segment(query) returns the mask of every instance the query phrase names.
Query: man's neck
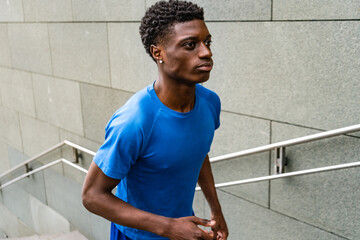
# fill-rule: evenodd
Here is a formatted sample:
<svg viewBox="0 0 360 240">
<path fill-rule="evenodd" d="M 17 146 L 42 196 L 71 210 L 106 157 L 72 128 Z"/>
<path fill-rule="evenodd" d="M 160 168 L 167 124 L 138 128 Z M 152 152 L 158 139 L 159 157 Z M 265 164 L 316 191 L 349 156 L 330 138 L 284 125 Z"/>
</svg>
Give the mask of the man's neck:
<svg viewBox="0 0 360 240">
<path fill-rule="evenodd" d="M 196 85 L 194 84 L 190 85 L 182 83 L 175 81 L 167 81 L 159 77 L 156 81 L 154 85 L 155 92 L 162 103 L 171 109 L 175 111 L 182 112 L 187 112 L 191 111 L 194 107 L 195 103 L 195 93 Z"/>
</svg>

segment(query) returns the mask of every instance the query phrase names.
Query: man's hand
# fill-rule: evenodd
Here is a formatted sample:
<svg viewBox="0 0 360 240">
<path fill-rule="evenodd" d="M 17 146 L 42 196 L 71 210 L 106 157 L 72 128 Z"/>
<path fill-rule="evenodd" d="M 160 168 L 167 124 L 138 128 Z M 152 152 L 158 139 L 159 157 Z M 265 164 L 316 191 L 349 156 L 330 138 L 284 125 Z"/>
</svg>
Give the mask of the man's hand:
<svg viewBox="0 0 360 240">
<path fill-rule="evenodd" d="M 200 225 L 207 227 L 213 227 L 216 225 L 215 221 L 211 220 L 202 219 L 194 216 L 186 217 L 172 219 L 171 225 L 167 234 L 163 236 L 167 237 L 172 240 L 213 240 L 215 236 L 213 231 L 205 231 L 197 226 Z"/>
<path fill-rule="evenodd" d="M 106 176 L 96 164 L 92 162 L 83 187 L 82 198 L 84 206 L 90 211 L 103 217 L 115 223 L 125 226 L 151 232 L 174 240 L 210 240 L 214 239 L 215 235 L 213 231 L 205 231 L 197 226 L 200 225 L 211 228 L 215 226 L 215 221 L 206 220 L 194 216 L 179 218 L 170 218 L 158 215 L 138 209 L 125 202 L 112 194 L 112 189 L 121 181 Z"/>
<path fill-rule="evenodd" d="M 221 240 L 226 240 L 228 236 L 228 230 L 226 222 L 222 213 L 221 211 L 220 213 L 218 213 L 212 214 L 212 218 L 211 219 L 215 221 L 216 224 L 212 227 L 212 231 L 214 232 L 214 238 L 212 239 Z"/>
</svg>

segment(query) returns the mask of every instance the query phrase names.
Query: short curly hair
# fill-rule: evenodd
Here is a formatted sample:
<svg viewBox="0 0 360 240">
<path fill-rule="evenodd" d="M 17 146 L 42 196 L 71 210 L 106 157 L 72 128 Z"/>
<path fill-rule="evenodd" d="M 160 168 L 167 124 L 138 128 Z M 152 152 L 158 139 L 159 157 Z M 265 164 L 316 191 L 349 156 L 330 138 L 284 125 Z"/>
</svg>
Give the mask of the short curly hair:
<svg viewBox="0 0 360 240">
<path fill-rule="evenodd" d="M 146 12 L 142 20 L 139 28 L 142 42 L 147 53 L 153 58 L 153 57 L 150 51 L 150 46 L 154 44 L 155 45 L 166 42 L 166 37 L 171 31 L 174 24 L 184 22 L 195 20 L 204 20 L 204 9 L 191 2 L 175 0 L 171 0 L 169 1 L 160 1 L 151 6 Z"/>
</svg>

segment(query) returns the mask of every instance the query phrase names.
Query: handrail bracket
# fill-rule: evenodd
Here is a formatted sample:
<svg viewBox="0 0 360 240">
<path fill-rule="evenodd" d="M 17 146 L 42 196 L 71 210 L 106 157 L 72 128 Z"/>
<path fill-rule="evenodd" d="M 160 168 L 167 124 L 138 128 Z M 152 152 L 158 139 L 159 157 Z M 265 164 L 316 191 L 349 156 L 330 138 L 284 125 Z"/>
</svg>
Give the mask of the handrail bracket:
<svg viewBox="0 0 360 240">
<path fill-rule="evenodd" d="M 274 153 L 275 153 L 274 174 L 281 174 L 285 172 L 285 166 L 287 165 L 287 161 L 285 147 L 277 147 L 279 148 L 275 148 Z"/>
<path fill-rule="evenodd" d="M 82 159 L 82 154 L 80 153 L 79 152 L 77 148 L 73 147 L 73 156 L 74 162 L 72 163 L 79 163 L 79 159 Z"/>
<path fill-rule="evenodd" d="M 27 162 L 25 165 L 25 172 L 28 173 L 33 170 L 29 165 Z M 30 177 L 29 175 L 28 177 Z"/>
</svg>

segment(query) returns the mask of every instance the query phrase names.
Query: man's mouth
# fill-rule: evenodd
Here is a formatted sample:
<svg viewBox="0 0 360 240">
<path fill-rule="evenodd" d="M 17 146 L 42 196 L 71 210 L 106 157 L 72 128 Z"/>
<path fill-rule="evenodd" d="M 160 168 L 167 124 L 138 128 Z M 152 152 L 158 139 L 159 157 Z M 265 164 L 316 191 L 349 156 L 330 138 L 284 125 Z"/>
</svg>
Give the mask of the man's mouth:
<svg viewBox="0 0 360 240">
<path fill-rule="evenodd" d="M 208 62 L 208 63 L 201 64 L 195 68 L 201 71 L 211 71 L 213 66 L 213 63 L 212 62 Z"/>
</svg>

